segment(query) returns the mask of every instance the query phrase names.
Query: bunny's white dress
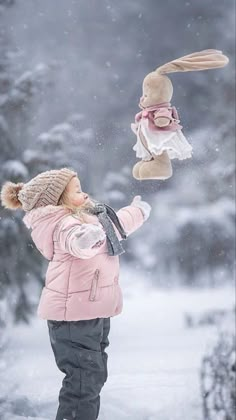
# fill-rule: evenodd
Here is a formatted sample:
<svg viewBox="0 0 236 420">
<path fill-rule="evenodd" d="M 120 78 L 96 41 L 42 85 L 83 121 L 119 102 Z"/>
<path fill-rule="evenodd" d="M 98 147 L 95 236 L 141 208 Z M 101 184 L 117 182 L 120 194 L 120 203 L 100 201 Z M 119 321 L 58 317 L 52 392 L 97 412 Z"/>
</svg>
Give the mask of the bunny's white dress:
<svg viewBox="0 0 236 420">
<path fill-rule="evenodd" d="M 156 155 L 161 155 L 163 151 L 167 151 L 169 158 L 172 159 L 176 158 L 180 160 L 192 157 L 192 147 L 188 142 L 182 132 L 182 128 L 179 124 L 177 110 L 168 103 L 166 106 L 160 106 L 150 107 L 145 109 L 136 115 L 135 119 L 135 123 L 131 125 L 132 130 L 137 136 L 137 142 L 133 148 L 136 152 L 136 156 L 146 161 L 152 160 L 152 153 Z M 168 126 L 160 128 L 154 124 L 154 117 L 166 117 L 170 119 L 170 123 Z M 146 138 L 147 145 L 143 144 L 141 133 Z"/>
</svg>

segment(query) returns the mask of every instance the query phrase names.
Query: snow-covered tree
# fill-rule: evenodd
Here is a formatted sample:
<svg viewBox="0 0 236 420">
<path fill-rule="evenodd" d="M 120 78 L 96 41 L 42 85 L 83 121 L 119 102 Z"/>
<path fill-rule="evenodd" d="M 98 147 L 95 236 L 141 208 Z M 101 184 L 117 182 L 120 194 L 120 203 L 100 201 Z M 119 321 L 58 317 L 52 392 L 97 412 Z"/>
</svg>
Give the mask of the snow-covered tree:
<svg viewBox="0 0 236 420">
<path fill-rule="evenodd" d="M 39 105 L 41 95 L 36 95 L 47 81 L 47 68 L 41 65 L 31 71 L 25 72 L 21 75 L 18 73 L 17 56 L 6 35 L 6 24 L 4 18 L 6 11 L 5 6 L 13 6 L 14 2 L 1 2 L 0 11 L 0 151 L 0 185 L 9 180 L 16 182 L 26 182 L 32 174 L 22 160 L 22 155 L 29 140 L 29 133 L 28 128 L 33 117 L 31 108 L 35 106 L 36 96 Z M 5 327 L 7 322 L 29 321 L 30 316 L 34 307 L 33 294 L 28 293 L 33 283 L 42 283 L 41 258 L 39 254 L 32 245 L 31 238 L 22 221 L 23 211 L 12 212 L 0 207 L 0 263 L 1 267 L 0 278 L 0 329 Z M 7 316 L 4 311 L 4 307 L 8 307 Z"/>
<path fill-rule="evenodd" d="M 214 346 L 212 348 L 203 358 L 201 369 L 201 390 L 203 405 L 203 410 L 204 420 L 235 420 L 236 406 L 236 364 L 235 341 L 235 332 L 221 331 Z"/>
<path fill-rule="evenodd" d="M 31 175 L 35 176 L 40 172 L 52 169 L 59 169 L 63 167 L 69 167 L 77 171 L 82 183 L 83 189 L 91 191 L 96 173 L 97 166 L 101 163 L 96 159 L 92 149 L 94 138 L 94 134 L 92 128 L 87 128 L 84 124 L 84 117 L 80 114 L 71 114 L 64 122 L 57 124 L 47 131 L 40 134 L 33 144 L 31 144 L 31 148 L 26 149 L 23 154 L 23 159 L 24 163 L 30 171 Z M 93 167 L 93 171 L 89 168 L 88 159 Z"/>
</svg>

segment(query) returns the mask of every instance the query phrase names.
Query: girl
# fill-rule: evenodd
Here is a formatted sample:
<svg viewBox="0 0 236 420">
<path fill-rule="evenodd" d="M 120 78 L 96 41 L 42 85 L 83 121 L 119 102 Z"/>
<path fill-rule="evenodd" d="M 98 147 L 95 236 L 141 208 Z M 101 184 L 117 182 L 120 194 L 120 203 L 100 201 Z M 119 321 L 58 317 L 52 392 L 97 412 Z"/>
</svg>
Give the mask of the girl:
<svg viewBox="0 0 236 420">
<path fill-rule="evenodd" d="M 1 197 L 3 206 L 13 209 L 22 208 L 26 213 L 23 219 L 27 227 L 31 229 L 31 236 L 36 246 L 46 259 L 50 261 L 47 271 L 45 285 L 42 292 L 37 312 L 40 318 L 47 320 L 50 341 L 57 366 L 65 375 L 59 395 L 59 404 L 55 420 L 94 420 L 98 418 L 100 406 L 100 392 L 108 377 L 106 348 L 109 344 L 110 317 L 120 314 L 122 310 L 122 294 L 119 284 L 119 255 L 124 252 L 120 241 L 140 227 L 149 216 L 151 207 L 139 197 L 135 197 L 131 204 L 115 213 L 111 207 L 94 201 L 83 191 L 77 173 L 67 168 L 42 172 L 26 184 L 6 182 L 2 188 Z"/>
</svg>

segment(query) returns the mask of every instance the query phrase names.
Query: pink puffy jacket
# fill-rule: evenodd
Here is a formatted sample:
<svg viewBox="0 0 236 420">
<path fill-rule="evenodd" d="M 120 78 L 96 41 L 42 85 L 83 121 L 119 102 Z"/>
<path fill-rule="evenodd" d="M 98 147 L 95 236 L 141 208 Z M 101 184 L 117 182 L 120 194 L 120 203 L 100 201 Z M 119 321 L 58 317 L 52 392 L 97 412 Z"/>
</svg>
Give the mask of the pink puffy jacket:
<svg viewBox="0 0 236 420">
<path fill-rule="evenodd" d="M 45 287 L 43 288 L 37 312 L 38 316 L 43 319 L 72 321 L 115 316 L 121 313 L 123 304 L 122 293 L 119 283 L 119 256 L 108 256 L 106 241 L 99 247 L 82 250 L 75 246 L 76 235 L 82 225 L 81 221 L 68 210 L 60 206 L 49 206 L 38 208 L 27 213 L 23 220 L 27 227 L 32 229 L 31 236 L 36 246 L 46 259 L 50 260 L 46 275 Z M 139 208 L 132 206 L 127 206 L 117 212 L 120 221 L 128 235 L 140 227 L 144 220 L 142 212 Z M 99 225 L 98 218 L 90 214 L 85 222 Z"/>
</svg>

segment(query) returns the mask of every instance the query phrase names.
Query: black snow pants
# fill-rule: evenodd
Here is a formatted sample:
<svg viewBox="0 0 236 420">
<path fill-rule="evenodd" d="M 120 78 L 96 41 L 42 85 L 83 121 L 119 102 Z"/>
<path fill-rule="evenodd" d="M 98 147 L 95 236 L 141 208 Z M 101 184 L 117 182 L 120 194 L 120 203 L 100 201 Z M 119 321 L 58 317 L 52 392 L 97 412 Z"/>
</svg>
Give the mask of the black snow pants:
<svg viewBox="0 0 236 420">
<path fill-rule="evenodd" d="M 100 392 L 108 377 L 107 362 L 108 356 L 104 349 L 109 345 L 108 335 L 110 330 L 110 318 L 96 318 L 96 319 L 73 321 L 47 321 L 49 332 L 50 341 L 58 368 L 65 374 L 59 394 L 59 404 L 55 420 L 95 420 L 98 418 L 100 406 Z"/>
</svg>

